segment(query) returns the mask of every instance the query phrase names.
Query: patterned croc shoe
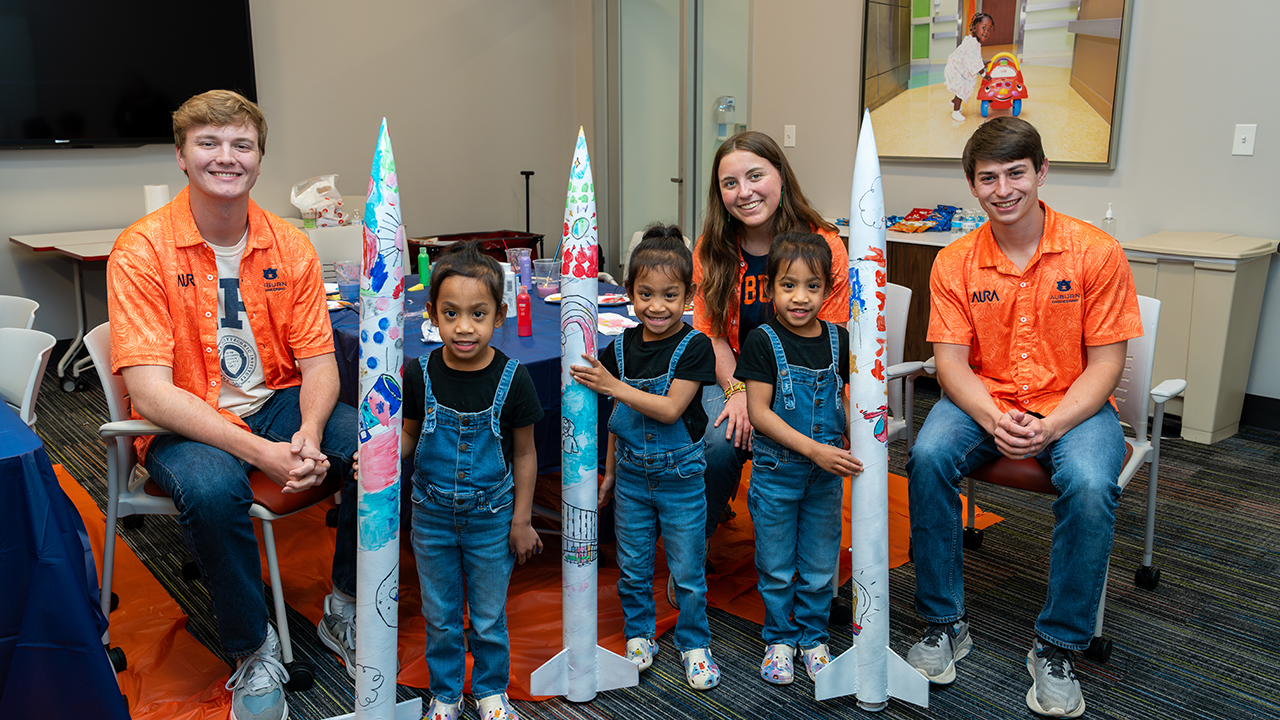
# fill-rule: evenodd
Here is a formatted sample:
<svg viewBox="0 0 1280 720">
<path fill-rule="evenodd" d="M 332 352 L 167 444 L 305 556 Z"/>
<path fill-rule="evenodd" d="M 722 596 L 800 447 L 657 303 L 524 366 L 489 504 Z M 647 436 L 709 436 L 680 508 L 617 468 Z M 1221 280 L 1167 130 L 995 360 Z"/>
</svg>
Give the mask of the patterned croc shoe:
<svg viewBox="0 0 1280 720">
<path fill-rule="evenodd" d="M 793 682 L 793 661 L 795 648 L 785 644 L 772 644 L 767 647 L 765 655 L 761 665 L 761 676 L 767 682 L 778 685 L 786 685 Z"/>
<path fill-rule="evenodd" d="M 831 662 L 830 654 L 826 644 L 819 644 L 813 648 L 801 651 L 803 662 L 810 680 L 815 680 L 816 673 Z"/>
<path fill-rule="evenodd" d="M 456 703 L 452 704 L 445 703 L 433 697 L 423 720 L 457 720 L 462 716 L 463 702 L 461 699 Z"/>
<path fill-rule="evenodd" d="M 693 690 L 708 690 L 717 686 L 720 680 L 720 672 L 718 666 L 712 658 L 709 648 L 701 648 L 681 653 L 688 683 Z"/>
<path fill-rule="evenodd" d="M 500 693 L 477 700 L 478 709 L 481 720 L 520 720 L 505 693 Z"/>
<path fill-rule="evenodd" d="M 626 658 L 638 666 L 639 671 L 644 671 L 652 665 L 654 656 L 658 653 L 658 645 L 654 640 L 641 637 L 628 639 L 626 646 Z"/>
</svg>

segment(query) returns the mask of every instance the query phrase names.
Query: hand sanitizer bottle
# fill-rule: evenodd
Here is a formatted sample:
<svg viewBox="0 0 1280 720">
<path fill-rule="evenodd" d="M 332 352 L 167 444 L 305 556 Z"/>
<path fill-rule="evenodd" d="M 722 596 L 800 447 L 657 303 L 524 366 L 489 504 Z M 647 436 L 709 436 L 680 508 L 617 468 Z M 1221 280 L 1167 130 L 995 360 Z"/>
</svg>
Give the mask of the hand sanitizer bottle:
<svg viewBox="0 0 1280 720">
<path fill-rule="evenodd" d="M 1115 219 L 1113 215 L 1112 204 L 1108 202 L 1108 208 L 1104 219 L 1102 228 L 1106 233 L 1114 238 L 1116 237 Z"/>
</svg>

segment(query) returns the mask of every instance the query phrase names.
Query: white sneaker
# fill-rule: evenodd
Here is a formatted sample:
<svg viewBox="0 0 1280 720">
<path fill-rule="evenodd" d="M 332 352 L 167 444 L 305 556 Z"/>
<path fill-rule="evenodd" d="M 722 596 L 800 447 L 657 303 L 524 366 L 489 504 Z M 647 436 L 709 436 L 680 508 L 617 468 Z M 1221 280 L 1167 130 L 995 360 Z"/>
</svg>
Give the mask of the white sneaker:
<svg viewBox="0 0 1280 720">
<path fill-rule="evenodd" d="M 966 119 L 961 112 L 957 110 L 953 110 L 951 114 L 951 118 L 956 121 L 962 123 L 966 121 Z"/>
<path fill-rule="evenodd" d="M 1028 707 L 1038 714 L 1050 717 L 1073 718 L 1078 717 L 1085 712 L 1085 704 L 1079 681 L 1074 672 L 1072 652 L 1044 642 L 1037 636 L 1027 657 L 1027 668 L 1034 681 L 1026 696 Z"/>
<path fill-rule="evenodd" d="M 289 676 L 282 663 L 280 643 L 274 628 L 269 623 L 267 635 L 262 645 L 251 655 L 240 660 L 236 671 L 232 675 L 224 687 L 232 692 L 231 720 L 287 720 L 289 714 L 283 686 L 289 681 Z"/>
<path fill-rule="evenodd" d="M 920 641 L 910 648 L 906 659 L 908 663 L 928 679 L 931 683 L 945 685 L 953 683 L 956 678 L 956 662 L 964 657 L 971 651 L 973 644 L 969 634 L 969 622 L 962 620 L 947 624 L 931 623 Z"/>
<path fill-rule="evenodd" d="M 349 676 L 354 681 L 356 677 L 355 665 L 356 629 L 356 603 L 343 601 L 334 594 L 325 596 L 323 605 L 324 613 L 321 621 L 317 626 L 317 633 L 323 644 L 342 658 Z"/>
</svg>

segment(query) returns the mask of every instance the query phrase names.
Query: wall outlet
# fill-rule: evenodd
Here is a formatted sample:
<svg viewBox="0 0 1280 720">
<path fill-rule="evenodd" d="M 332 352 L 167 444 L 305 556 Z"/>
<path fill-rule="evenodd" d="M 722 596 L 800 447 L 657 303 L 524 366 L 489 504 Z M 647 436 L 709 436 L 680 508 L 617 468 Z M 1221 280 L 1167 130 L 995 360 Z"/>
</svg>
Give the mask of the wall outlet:
<svg viewBox="0 0 1280 720">
<path fill-rule="evenodd" d="M 796 141 L 796 125 L 784 125 L 784 147 L 795 147 Z"/>
<path fill-rule="evenodd" d="M 1252 156 L 1254 153 L 1254 147 L 1256 136 L 1257 124 L 1237 124 L 1235 127 L 1235 132 L 1233 140 L 1233 150 L 1232 155 L 1243 156 Z"/>
</svg>

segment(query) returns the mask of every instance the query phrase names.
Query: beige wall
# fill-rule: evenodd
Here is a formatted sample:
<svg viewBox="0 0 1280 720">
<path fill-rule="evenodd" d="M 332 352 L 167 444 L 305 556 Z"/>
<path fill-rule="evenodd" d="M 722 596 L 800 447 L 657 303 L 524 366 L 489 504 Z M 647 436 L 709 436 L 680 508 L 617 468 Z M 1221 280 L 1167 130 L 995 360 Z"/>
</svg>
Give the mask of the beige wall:
<svg viewBox="0 0 1280 720">
<path fill-rule="evenodd" d="M 1135 1 L 1117 169 L 1110 171 L 1053 168 L 1040 196 L 1061 212 L 1098 222 L 1113 202 L 1121 241 L 1165 230 L 1213 230 L 1267 238 L 1280 237 L 1275 209 L 1280 172 L 1280 96 L 1257 85 L 1257 74 L 1225 71 L 1205 58 L 1229 58 L 1233 68 L 1269 67 L 1270 28 L 1280 26 L 1280 4 L 1265 0 L 1242 1 L 1232 13 L 1206 13 L 1198 0 Z M 756 2 L 754 31 L 753 126 L 780 138 L 783 124 L 797 124 L 797 147 L 787 151 L 807 193 L 824 216 L 847 216 L 856 128 L 862 3 L 839 0 L 796 0 L 786 3 Z M 887 163 L 881 168 L 887 209 L 892 214 L 939 203 L 974 205 L 958 162 L 942 164 Z M 1273 371 L 1280 354 L 1280 263 L 1273 263 L 1262 315 L 1248 393 L 1280 399 L 1280 375 Z M 1258 123 L 1259 131 L 1254 157 L 1232 157 L 1229 152 L 1235 123 Z"/>
<path fill-rule="evenodd" d="M 253 199 L 270 211 L 297 216 L 287 196 L 292 183 L 320 173 L 339 173 L 339 191 L 362 198 L 380 120 L 387 117 L 397 161 L 406 228 L 413 234 L 525 228 L 524 170 L 532 170 L 532 229 L 557 241 L 563 216 L 564 190 L 578 125 L 592 132 L 591 0 L 364 0 L 251 0 L 259 99 L 270 123 L 270 143 Z M 169 145 L 131 149 L 9 151 L 0 153 L 0 236 L 127 226 L 143 213 L 143 184 L 168 183 L 175 194 L 186 184 Z M 64 339 L 74 335 L 75 319 L 70 264 L 4 242 L 0 244 L 0 293 L 31 296 L 41 303 L 36 326 Z M 90 324 L 106 320 L 103 274 L 100 265 L 87 271 Z"/>
</svg>

